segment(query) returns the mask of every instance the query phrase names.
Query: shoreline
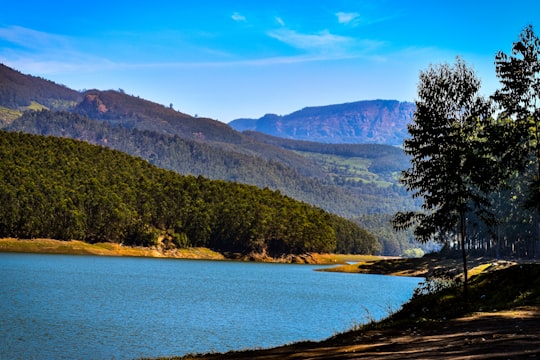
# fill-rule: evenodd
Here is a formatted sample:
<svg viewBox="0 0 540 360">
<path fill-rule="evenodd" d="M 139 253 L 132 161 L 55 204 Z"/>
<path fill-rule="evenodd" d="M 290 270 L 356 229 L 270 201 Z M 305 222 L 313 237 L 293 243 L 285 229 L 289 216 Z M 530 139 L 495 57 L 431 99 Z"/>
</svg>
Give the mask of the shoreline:
<svg viewBox="0 0 540 360">
<path fill-rule="evenodd" d="M 78 255 L 143 257 L 177 259 L 212 260 L 258 262 L 303 264 L 324 265 L 345 265 L 351 262 L 356 262 L 383 260 L 390 257 L 369 255 L 325 254 L 312 253 L 296 255 L 287 255 L 276 259 L 263 254 L 240 254 L 222 253 L 202 247 L 176 249 L 165 249 L 161 247 L 134 247 L 113 243 L 99 243 L 91 244 L 76 240 L 65 241 L 50 239 L 27 239 L 1 238 L 0 243 L 0 252 L 52 254 Z"/>
<path fill-rule="evenodd" d="M 250 359 L 255 360 L 290 359 L 399 359 L 405 357 L 413 359 L 435 358 L 439 357 L 481 359 L 494 357 L 519 358 L 540 356 L 540 300 L 534 300 L 525 305 L 513 302 L 528 294 L 538 299 L 539 277 L 534 278 L 535 286 L 522 289 L 515 299 L 506 297 L 510 291 L 506 289 L 519 279 L 527 279 L 532 269 L 538 274 L 537 260 L 527 261 L 513 260 L 509 261 L 484 258 L 469 258 L 469 276 L 481 274 L 484 279 L 495 279 L 507 270 L 520 271 L 519 275 L 495 282 L 507 286 L 503 290 L 490 286 L 478 293 L 475 307 L 463 312 L 457 317 L 448 317 L 436 313 L 423 313 L 425 304 L 411 302 L 407 303 L 408 310 L 402 309 L 388 318 L 340 333 L 326 340 L 293 343 L 273 348 L 255 350 L 233 351 L 222 353 L 190 354 L 178 357 L 154 358 L 171 360 L 204 359 Z M 225 255 L 203 248 L 196 248 L 167 250 L 129 247 L 108 243 L 89 244 L 79 241 L 63 241 L 47 239 L 20 240 L 12 239 L 0 239 L 0 252 L 142 257 L 237 261 L 268 261 L 266 257 L 258 258 L 253 256 L 235 257 L 231 254 Z M 317 261 L 319 265 L 340 265 L 316 270 L 321 271 L 426 277 L 440 270 L 459 274 L 461 260 L 428 256 L 412 259 L 354 255 L 306 254 L 298 259 Z M 482 305 L 483 299 L 499 298 L 501 290 L 503 294 L 498 305 L 486 308 Z M 431 300 L 438 303 L 448 298 L 442 295 Z M 280 258 L 272 262 L 292 261 L 293 258 Z M 456 301 L 455 306 L 460 307 L 460 303 Z"/>
<path fill-rule="evenodd" d="M 479 312 L 442 322 L 428 322 L 397 325 L 387 328 L 370 328 L 346 332 L 319 342 L 300 342 L 267 349 L 232 351 L 224 353 L 192 354 L 177 357 L 157 358 L 145 360 L 235 360 L 243 359 L 250 360 L 325 360 L 348 359 L 379 360 L 423 359 L 488 359 L 499 358 L 506 359 L 537 358 L 540 354 L 540 311 L 537 307 L 495 312 Z"/>
<path fill-rule="evenodd" d="M 464 304 L 459 287 L 442 289 L 411 299 L 399 311 L 380 321 L 368 323 L 321 341 L 307 341 L 288 344 L 272 348 L 231 351 L 223 353 L 190 354 L 176 357 L 158 358 L 153 360 L 201 360 L 248 359 L 252 360 L 367 359 L 373 360 L 422 359 L 446 358 L 450 359 L 537 358 L 540 354 L 540 266 L 537 261 L 500 261 L 478 265 L 470 270 L 475 274 L 470 278 L 469 301 Z"/>
<path fill-rule="evenodd" d="M 421 277 L 426 278 L 441 272 L 454 277 L 458 277 L 462 276 L 463 268 L 462 259 L 457 257 L 441 257 L 428 254 L 421 258 L 396 258 L 377 260 L 370 260 L 323 269 L 319 269 L 316 271 L 331 272 L 337 272 L 363 274 L 374 274 L 396 276 Z M 529 262 L 536 262 L 533 260 L 526 261 L 514 259 L 499 259 L 488 257 L 473 257 L 469 256 L 467 260 L 469 278 L 484 271 L 490 271 L 494 269 L 499 269 L 520 263 Z"/>
</svg>

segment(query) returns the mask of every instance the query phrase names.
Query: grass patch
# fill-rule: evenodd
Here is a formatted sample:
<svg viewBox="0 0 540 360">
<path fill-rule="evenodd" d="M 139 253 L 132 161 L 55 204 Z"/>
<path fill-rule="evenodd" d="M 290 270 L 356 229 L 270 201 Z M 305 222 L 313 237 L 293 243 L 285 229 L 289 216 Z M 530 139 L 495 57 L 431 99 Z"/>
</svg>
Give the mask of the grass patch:
<svg viewBox="0 0 540 360">
<path fill-rule="evenodd" d="M 392 185 L 391 179 L 383 179 L 377 174 L 372 172 L 369 168 L 372 164 L 371 160 L 360 157 L 353 157 L 307 152 L 297 151 L 298 153 L 312 160 L 327 172 L 336 183 L 367 184 L 372 184 L 384 188 L 388 187 Z"/>
<path fill-rule="evenodd" d="M 48 101 L 51 105 L 52 108 L 56 110 L 68 110 L 74 108 L 79 103 L 76 101 L 57 99 L 48 99 Z"/>
<path fill-rule="evenodd" d="M 205 248 L 194 248 L 178 249 L 167 251 L 162 251 L 156 248 L 134 247 L 124 246 L 114 243 L 101 243 L 91 244 L 76 240 L 64 241 L 45 239 L 19 240 L 19 239 L 8 238 L 6 239 L 0 239 L 0 252 L 36 253 L 55 254 L 82 255 L 117 256 L 146 257 L 175 258 L 204 259 L 220 260 L 224 259 L 224 255 Z"/>
<path fill-rule="evenodd" d="M 49 110 L 49 108 L 37 102 L 31 100 L 30 105 L 19 108 L 24 111 L 28 111 L 29 110 L 34 111 Z"/>
<path fill-rule="evenodd" d="M 354 264 L 339 266 L 334 268 L 324 269 L 322 271 L 355 273 L 376 274 L 390 275 L 413 276 L 422 276 L 426 274 L 436 261 L 427 257 L 419 258 L 390 258 L 374 257 L 372 258 L 364 259 Z"/>
<path fill-rule="evenodd" d="M 4 124 L 7 125 L 11 123 L 22 115 L 22 111 L 12 109 L 0 106 L 0 124 Z"/>
<path fill-rule="evenodd" d="M 443 278 L 432 277 L 427 279 L 416 291 L 411 301 L 405 304 L 401 310 L 381 323 L 386 326 L 398 323 L 433 321 L 442 321 L 481 312 L 495 312 L 523 308 L 540 308 L 540 264 L 536 263 L 516 264 L 507 264 L 490 264 L 479 266 L 475 274 L 470 277 L 469 282 L 468 300 L 466 303 L 463 294 L 463 287 L 460 278 L 455 276 L 452 281 L 448 282 L 449 277 Z M 432 284 L 439 281 L 447 284 L 440 286 Z"/>
<path fill-rule="evenodd" d="M 381 260 L 383 258 L 379 256 L 369 255 L 343 254 L 309 254 L 314 258 L 318 264 L 346 264 L 354 262 Z M 348 265 L 344 265 L 341 267 L 345 267 Z"/>
<path fill-rule="evenodd" d="M 420 258 L 383 258 L 365 259 L 351 265 L 346 265 L 320 270 L 323 271 L 374 274 L 378 274 L 400 276 L 410 276 L 423 277 L 430 276 L 444 269 L 456 276 L 460 276 L 462 272 L 462 260 L 459 258 L 448 258 L 440 257 L 436 254 L 427 254 Z M 501 264 L 513 264 L 510 262 L 498 261 L 494 259 L 481 257 L 477 258 L 468 258 L 468 265 L 469 269 L 468 274 L 470 277 L 489 270 L 494 266 L 501 266 Z"/>
</svg>

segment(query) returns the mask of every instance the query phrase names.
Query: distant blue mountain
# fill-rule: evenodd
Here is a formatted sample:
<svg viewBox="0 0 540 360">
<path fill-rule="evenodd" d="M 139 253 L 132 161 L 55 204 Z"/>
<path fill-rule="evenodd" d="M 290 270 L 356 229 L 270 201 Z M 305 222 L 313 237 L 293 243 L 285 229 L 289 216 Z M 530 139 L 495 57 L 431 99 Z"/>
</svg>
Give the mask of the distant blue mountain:
<svg viewBox="0 0 540 360">
<path fill-rule="evenodd" d="M 316 107 L 308 107 L 284 116 L 268 114 L 258 119 L 239 119 L 231 121 L 228 125 L 239 131 L 256 131 L 275 136 L 290 139 L 312 141 L 326 143 L 358 143 L 373 144 L 402 145 L 404 139 L 407 135 L 407 125 L 412 121 L 412 117 L 415 110 L 415 104 L 410 102 L 400 102 L 396 100 L 368 100 L 356 102 Z"/>
</svg>

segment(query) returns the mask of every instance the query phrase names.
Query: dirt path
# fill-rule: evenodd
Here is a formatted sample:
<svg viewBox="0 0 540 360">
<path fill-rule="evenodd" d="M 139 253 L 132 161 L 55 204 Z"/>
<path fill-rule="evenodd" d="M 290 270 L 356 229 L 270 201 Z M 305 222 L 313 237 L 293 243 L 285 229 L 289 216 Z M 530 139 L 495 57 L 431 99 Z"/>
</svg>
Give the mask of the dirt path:
<svg viewBox="0 0 540 360">
<path fill-rule="evenodd" d="M 410 327 L 347 333 L 320 343 L 307 342 L 265 350 L 209 355 L 198 359 L 252 359 L 256 360 L 309 359 L 527 359 L 540 357 L 540 310 L 535 309 L 487 313 L 477 313 L 472 316 L 438 323 L 426 323 Z"/>
</svg>

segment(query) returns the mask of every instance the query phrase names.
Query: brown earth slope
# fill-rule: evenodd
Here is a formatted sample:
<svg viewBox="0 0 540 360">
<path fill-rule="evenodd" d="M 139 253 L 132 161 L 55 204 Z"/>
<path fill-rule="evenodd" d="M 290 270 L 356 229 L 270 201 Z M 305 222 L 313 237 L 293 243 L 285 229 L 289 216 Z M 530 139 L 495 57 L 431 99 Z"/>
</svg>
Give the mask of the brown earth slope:
<svg viewBox="0 0 540 360">
<path fill-rule="evenodd" d="M 427 322 L 412 326 L 395 327 L 387 329 L 350 332 L 319 343 L 306 342 L 265 350 L 212 354 L 199 357 L 187 356 L 182 359 L 252 359 L 257 360 L 300 359 L 523 359 L 540 357 L 540 312 L 537 308 L 493 313 L 478 313 L 465 317 L 442 322 Z"/>
<path fill-rule="evenodd" d="M 462 287 L 459 282 L 459 277 L 455 277 L 455 285 L 434 290 L 433 277 L 424 282 L 423 292 L 416 296 L 397 313 L 378 323 L 373 323 L 320 342 L 307 342 L 292 344 L 272 349 L 188 356 L 179 359 L 257 359 L 261 360 L 286 359 L 528 359 L 540 356 L 540 264 L 526 262 L 508 261 L 482 263 L 477 259 L 469 282 L 468 301 L 464 301 Z M 424 270 L 438 268 L 430 258 L 410 261 Z M 389 260 L 386 265 L 377 261 L 376 267 L 397 270 L 407 261 Z M 446 269 L 452 271 L 456 270 L 452 261 L 448 260 L 451 267 Z"/>
</svg>

